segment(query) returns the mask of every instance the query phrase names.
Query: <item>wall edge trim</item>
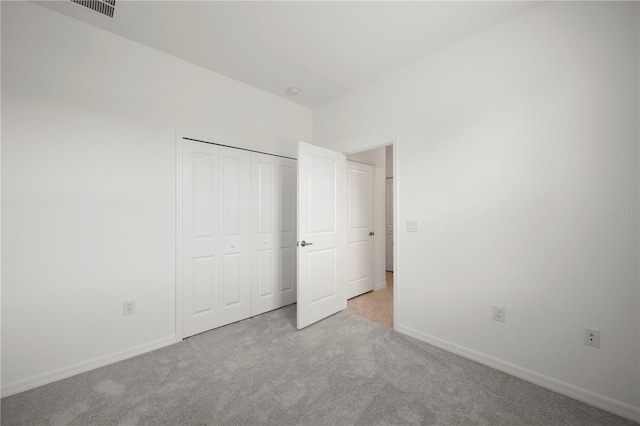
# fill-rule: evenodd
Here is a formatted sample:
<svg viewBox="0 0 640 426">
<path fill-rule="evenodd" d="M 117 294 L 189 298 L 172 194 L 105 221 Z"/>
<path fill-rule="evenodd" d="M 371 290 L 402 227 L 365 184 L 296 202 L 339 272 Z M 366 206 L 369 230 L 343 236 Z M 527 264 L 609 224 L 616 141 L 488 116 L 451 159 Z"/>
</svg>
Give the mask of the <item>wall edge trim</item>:
<svg viewBox="0 0 640 426">
<path fill-rule="evenodd" d="M 177 343 L 176 336 L 172 335 L 167 337 L 119 351 L 115 352 L 51 371 L 39 374 L 1 386 L 1 398 L 13 395 L 45 385 L 111 364 Z"/>
<path fill-rule="evenodd" d="M 394 328 L 401 333 L 455 354 L 506 373 L 542 387 L 627 419 L 640 423 L 640 407 L 635 407 L 588 390 L 547 376 L 470 349 L 419 331 L 404 325 L 399 325 Z"/>
<path fill-rule="evenodd" d="M 387 285 L 386 281 L 384 281 L 374 284 L 374 291 L 376 291 L 384 289 L 388 286 Z"/>
</svg>

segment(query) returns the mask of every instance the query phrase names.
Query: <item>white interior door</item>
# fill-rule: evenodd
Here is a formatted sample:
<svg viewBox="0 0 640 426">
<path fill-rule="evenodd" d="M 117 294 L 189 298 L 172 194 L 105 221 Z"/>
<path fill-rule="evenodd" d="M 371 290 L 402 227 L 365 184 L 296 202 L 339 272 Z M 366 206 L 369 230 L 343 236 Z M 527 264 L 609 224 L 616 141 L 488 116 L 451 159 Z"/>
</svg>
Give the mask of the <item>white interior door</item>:
<svg viewBox="0 0 640 426">
<path fill-rule="evenodd" d="M 252 234 L 251 283 L 251 317 L 296 302 L 296 161 L 290 159 L 255 153 L 251 153 Z"/>
<path fill-rule="evenodd" d="M 394 267 L 393 262 L 393 178 L 386 178 L 386 194 L 385 215 L 386 221 L 385 225 L 386 234 L 385 238 L 386 242 L 386 270 L 392 272 Z"/>
<path fill-rule="evenodd" d="M 346 225 L 345 191 L 346 185 L 346 160 L 343 154 L 299 141 L 297 170 L 298 190 L 298 237 L 297 322 L 297 328 L 301 329 L 346 308 L 345 277 Z"/>
<path fill-rule="evenodd" d="M 347 161 L 347 264 L 346 268 L 347 284 L 346 289 L 348 298 L 354 297 L 374 289 L 373 268 L 374 245 L 373 220 L 373 195 L 374 187 L 373 166 L 352 161 Z"/>
</svg>

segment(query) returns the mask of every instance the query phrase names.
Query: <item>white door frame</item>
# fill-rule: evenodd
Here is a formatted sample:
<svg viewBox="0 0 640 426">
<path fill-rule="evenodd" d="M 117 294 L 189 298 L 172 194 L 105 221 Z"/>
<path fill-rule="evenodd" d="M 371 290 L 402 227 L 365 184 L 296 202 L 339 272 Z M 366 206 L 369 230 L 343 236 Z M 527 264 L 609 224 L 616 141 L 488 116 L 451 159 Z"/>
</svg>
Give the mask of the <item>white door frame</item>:
<svg viewBox="0 0 640 426">
<path fill-rule="evenodd" d="M 399 258 L 400 248 L 400 229 L 399 225 L 400 215 L 399 197 L 400 189 L 400 169 L 399 164 L 400 142 L 400 138 L 397 134 L 393 139 L 392 145 L 393 147 L 393 174 L 394 178 L 393 185 L 393 227 L 394 231 L 393 238 L 393 259 L 394 269 L 393 276 L 394 282 L 393 286 L 394 304 L 394 329 L 398 328 L 399 320 L 399 307 L 400 292 L 401 270 Z"/>
<path fill-rule="evenodd" d="M 177 343 L 183 340 L 182 321 L 182 284 L 182 245 L 182 200 L 183 196 L 182 189 L 182 153 L 183 149 L 182 140 L 182 134 L 176 130 L 176 203 L 175 210 L 176 216 L 175 261 L 175 280 L 176 284 L 175 293 L 175 339 Z"/>
<path fill-rule="evenodd" d="M 386 271 L 393 272 L 393 211 L 393 199 L 392 197 L 390 201 L 389 197 L 389 193 L 393 196 L 393 177 L 386 177 L 385 180 L 385 267 Z M 391 225 L 391 253 L 388 252 L 389 244 L 388 240 L 389 232 L 388 226 Z M 390 215 L 391 222 L 388 221 Z M 392 269 L 388 269 L 390 265 Z M 389 213 L 389 208 L 392 210 Z"/>
</svg>

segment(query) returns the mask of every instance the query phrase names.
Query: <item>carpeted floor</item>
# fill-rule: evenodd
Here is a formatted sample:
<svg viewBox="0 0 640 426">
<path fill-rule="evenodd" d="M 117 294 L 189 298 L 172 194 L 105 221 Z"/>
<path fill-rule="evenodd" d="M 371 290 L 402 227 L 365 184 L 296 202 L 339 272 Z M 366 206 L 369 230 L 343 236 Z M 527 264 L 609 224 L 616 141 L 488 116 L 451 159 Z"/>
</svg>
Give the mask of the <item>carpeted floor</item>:
<svg viewBox="0 0 640 426">
<path fill-rule="evenodd" d="M 546 425 L 559 424 L 592 425 L 630 425 L 634 423 L 500 372 L 441 350 L 344 311 L 301 331 L 295 330 L 295 309 L 294 305 L 196 336 L 174 345 L 4 399 L 1 404 L 2 425 L 239 425 L 299 425 L 468 424 Z"/>
</svg>

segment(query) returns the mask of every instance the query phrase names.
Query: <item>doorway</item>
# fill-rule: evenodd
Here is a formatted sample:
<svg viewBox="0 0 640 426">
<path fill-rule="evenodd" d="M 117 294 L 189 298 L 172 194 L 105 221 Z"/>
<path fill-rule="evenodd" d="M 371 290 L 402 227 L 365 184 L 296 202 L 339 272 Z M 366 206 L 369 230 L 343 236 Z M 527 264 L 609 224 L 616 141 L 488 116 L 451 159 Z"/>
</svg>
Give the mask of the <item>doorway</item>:
<svg viewBox="0 0 640 426">
<path fill-rule="evenodd" d="M 373 241 L 373 270 L 374 284 L 373 288 L 361 294 L 350 297 L 347 301 L 347 309 L 352 313 L 390 328 L 394 328 L 394 293 L 393 266 L 389 271 L 389 265 L 393 265 L 393 226 L 389 227 L 388 222 L 393 223 L 393 192 L 388 193 L 388 184 L 393 185 L 393 144 L 346 155 L 347 160 L 367 164 L 373 167 L 374 173 L 372 213 L 375 237 Z"/>
</svg>

